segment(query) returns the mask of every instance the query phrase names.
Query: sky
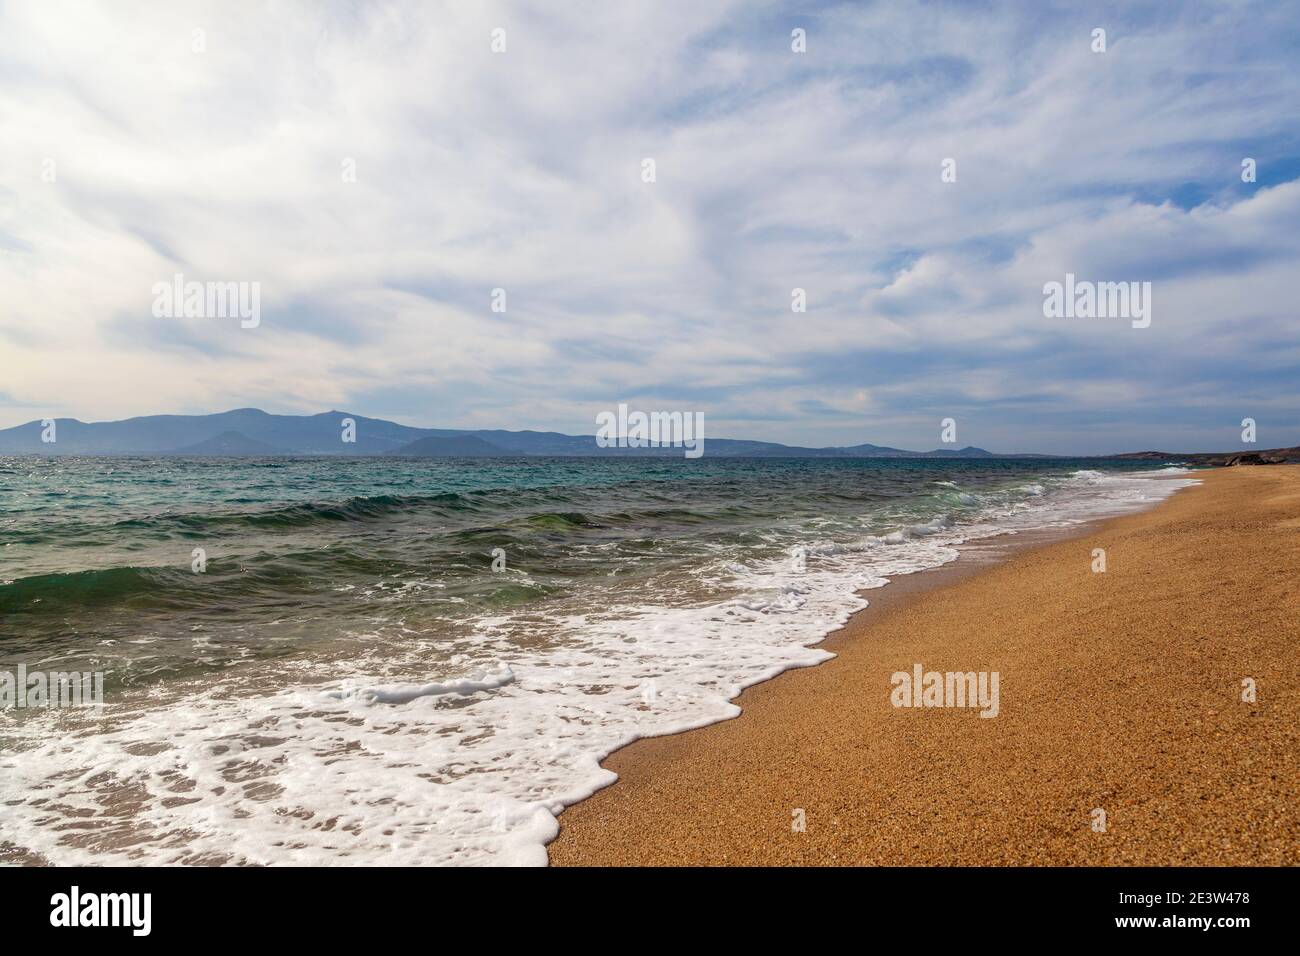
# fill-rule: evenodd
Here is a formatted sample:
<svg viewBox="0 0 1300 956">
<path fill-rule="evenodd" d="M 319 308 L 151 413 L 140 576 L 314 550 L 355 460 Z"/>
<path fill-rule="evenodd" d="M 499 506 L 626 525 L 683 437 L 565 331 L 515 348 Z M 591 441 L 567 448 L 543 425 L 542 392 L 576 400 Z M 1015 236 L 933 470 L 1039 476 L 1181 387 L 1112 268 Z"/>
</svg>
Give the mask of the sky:
<svg viewBox="0 0 1300 956">
<path fill-rule="evenodd" d="M 955 420 L 957 442 L 1013 453 L 1239 450 L 1244 417 L 1256 420 L 1258 448 L 1300 445 L 1300 7 L 1284 3 L 735 3 L 704 0 L 602 3 L 113 3 L 0 1 L 0 428 L 50 416 L 97 420 L 250 407 L 291 414 L 339 409 L 424 427 L 540 429 L 593 434 L 597 413 L 617 407 L 703 412 L 707 436 L 816 444 L 939 448 L 943 419 Z M 1045 317 L 1044 286 L 1071 274 L 1084 281 L 1151 283 L 1150 326 L 1121 317 Z M 155 286 L 179 273 L 188 281 L 258 283 L 261 319 L 155 316 Z"/>
</svg>

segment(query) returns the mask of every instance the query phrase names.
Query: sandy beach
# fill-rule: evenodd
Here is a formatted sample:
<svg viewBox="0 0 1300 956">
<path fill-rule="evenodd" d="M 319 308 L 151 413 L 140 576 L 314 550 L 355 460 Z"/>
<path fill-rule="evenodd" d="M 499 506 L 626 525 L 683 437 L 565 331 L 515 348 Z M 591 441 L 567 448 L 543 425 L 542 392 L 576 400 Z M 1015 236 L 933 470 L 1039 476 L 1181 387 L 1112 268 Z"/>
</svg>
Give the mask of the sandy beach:
<svg viewBox="0 0 1300 956">
<path fill-rule="evenodd" d="M 1300 861 L 1300 467 L 1272 466 L 1204 471 L 1201 482 L 1146 512 L 1106 521 L 1068 539 L 1018 549 L 998 564 L 967 557 L 942 571 L 911 576 L 867 595 L 873 604 L 825 642 L 837 659 L 756 685 L 740 696 L 741 717 L 688 733 L 640 741 L 604 761 L 621 779 L 560 815 L 561 833 L 548 849 L 555 865 L 1138 865 L 1275 865 Z M 999 674 L 997 715 L 989 719 L 972 706 L 895 707 L 892 674 L 925 671 Z M 1097 573 L 1095 549 L 1104 549 L 1106 570 Z M 1250 678 L 1256 700 L 1242 700 Z"/>
</svg>

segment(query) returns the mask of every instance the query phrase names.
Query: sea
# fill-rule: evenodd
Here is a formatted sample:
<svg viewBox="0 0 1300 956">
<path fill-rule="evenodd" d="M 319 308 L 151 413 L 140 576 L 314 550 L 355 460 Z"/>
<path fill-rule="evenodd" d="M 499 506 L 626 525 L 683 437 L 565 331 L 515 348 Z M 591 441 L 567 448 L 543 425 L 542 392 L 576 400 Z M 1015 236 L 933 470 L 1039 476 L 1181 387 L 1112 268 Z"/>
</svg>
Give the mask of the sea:
<svg viewBox="0 0 1300 956">
<path fill-rule="evenodd" d="M 101 673 L 103 706 L 0 708 L 0 864 L 544 865 L 561 810 L 615 780 L 600 760 L 638 738 L 686 730 L 734 717 L 739 691 L 790 668 L 815 665 L 833 656 L 816 645 L 893 579 L 958 560 L 968 542 L 1082 523 L 1147 507 L 1193 481 L 1184 468 L 1094 459 L 812 459 L 520 458 L 514 459 L 0 457 L 0 671 Z"/>
</svg>

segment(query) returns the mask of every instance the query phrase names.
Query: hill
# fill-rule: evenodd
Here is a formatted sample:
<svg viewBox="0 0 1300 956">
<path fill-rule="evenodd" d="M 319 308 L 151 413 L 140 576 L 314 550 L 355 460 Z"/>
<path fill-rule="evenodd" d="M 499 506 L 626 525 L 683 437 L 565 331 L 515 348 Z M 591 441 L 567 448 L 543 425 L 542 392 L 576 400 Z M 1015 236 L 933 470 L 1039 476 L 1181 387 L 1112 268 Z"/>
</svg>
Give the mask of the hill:
<svg viewBox="0 0 1300 956">
<path fill-rule="evenodd" d="M 392 453 L 396 456 L 429 457 L 493 457 L 510 456 L 514 453 L 493 445 L 474 435 L 449 436 L 451 437 L 432 436 L 416 440 Z"/>
<path fill-rule="evenodd" d="M 1109 457 L 1122 460 L 1164 461 L 1185 463 L 1190 465 L 1209 466 L 1223 466 L 1233 464 L 1267 464 L 1287 462 L 1300 462 L 1300 445 L 1296 447 L 1268 449 L 1257 451 L 1242 450 L 1230 452 L 1202 453 L 1186 453 L 1182 454 L 1157 451 L 1148 451 L 1118 454 Z"/>
<path fill-rule="evenodd" d="M 179 456 L 274 457 L 283 456 L 288 454 L 283 450 L 232 431 L 228 431 L 214 437 L 183 448 L 167 452 L 167 454 Z"/>
<path fill-rule="evenodd" d="M 683 457 L 679 447 L 599 447 L 594 436 L 528 430 L 419 428 L 339 410 L 310 415 L 277 415 L 251 407 L 205 415 L 148 415 L 117 421 L 87 423 L 74 419 L 56 419 L 56 442 L 42 443 L 43 424 L 36 420 L 0 431 L 0 454 L 85 455 L 209 455 L 249 456 L 314 455 L 402 455 L 440 457 L 532 456 Z M 705 453 L 711 457 L 778 458 L 897 458 L 902 459 L 1043 458 L 1052 456 L 1000 454 L 976 447 L 914 451 L 866 443 L 831 447 L 794 446 L 773 442 L 719 438 L 704 436 Z M 1144 452 L 1112 457 L 1181 460 L 1213 457 Z M 1295 449 L 1281 449 L 1292 458 L 1300 458 Z"/>
</svg>

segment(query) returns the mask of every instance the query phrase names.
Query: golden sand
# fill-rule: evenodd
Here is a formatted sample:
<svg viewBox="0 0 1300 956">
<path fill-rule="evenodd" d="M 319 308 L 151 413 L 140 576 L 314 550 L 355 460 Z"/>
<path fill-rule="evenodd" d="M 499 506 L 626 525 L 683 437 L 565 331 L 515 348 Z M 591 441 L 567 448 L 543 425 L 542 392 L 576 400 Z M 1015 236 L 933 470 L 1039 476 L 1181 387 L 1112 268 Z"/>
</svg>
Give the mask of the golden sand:
<svg viewBox="0 0 1300 956">
<path fill-rule="evenodd" d="M 822 666 L 788 672 L 741 695 L 741 717 L 689 733 L 637 742 L 604 762 L 621 780 L 561 814 L 561 834 L 549 847 L 552 863 L 564 865 L 1111 864 L 1298 864 L 1300 848 L 1300 467 L 1271 466 L 1217 470 L 1150 511 L 1097 524 L 1083 536 L 1021 551 L 991 567 L 961 559 L 946 576 L 914 575 L 867 595 L 873 604 L 825 643 L 838 657 Z M 896 708 L 890 703 L 891 675 L 920 663 L 929 671 L 999 672 L 999 714 L 990 720 L 969 708 Z M 1243 678 L 1256 681 L 1257 702 L 1243 702 Z M 1106 573 L 1092 571 L 1095 547 L 1106 550 Z M 803 810 L 804 831 L 795 831 L 796 810 Z"/>
</svg>

